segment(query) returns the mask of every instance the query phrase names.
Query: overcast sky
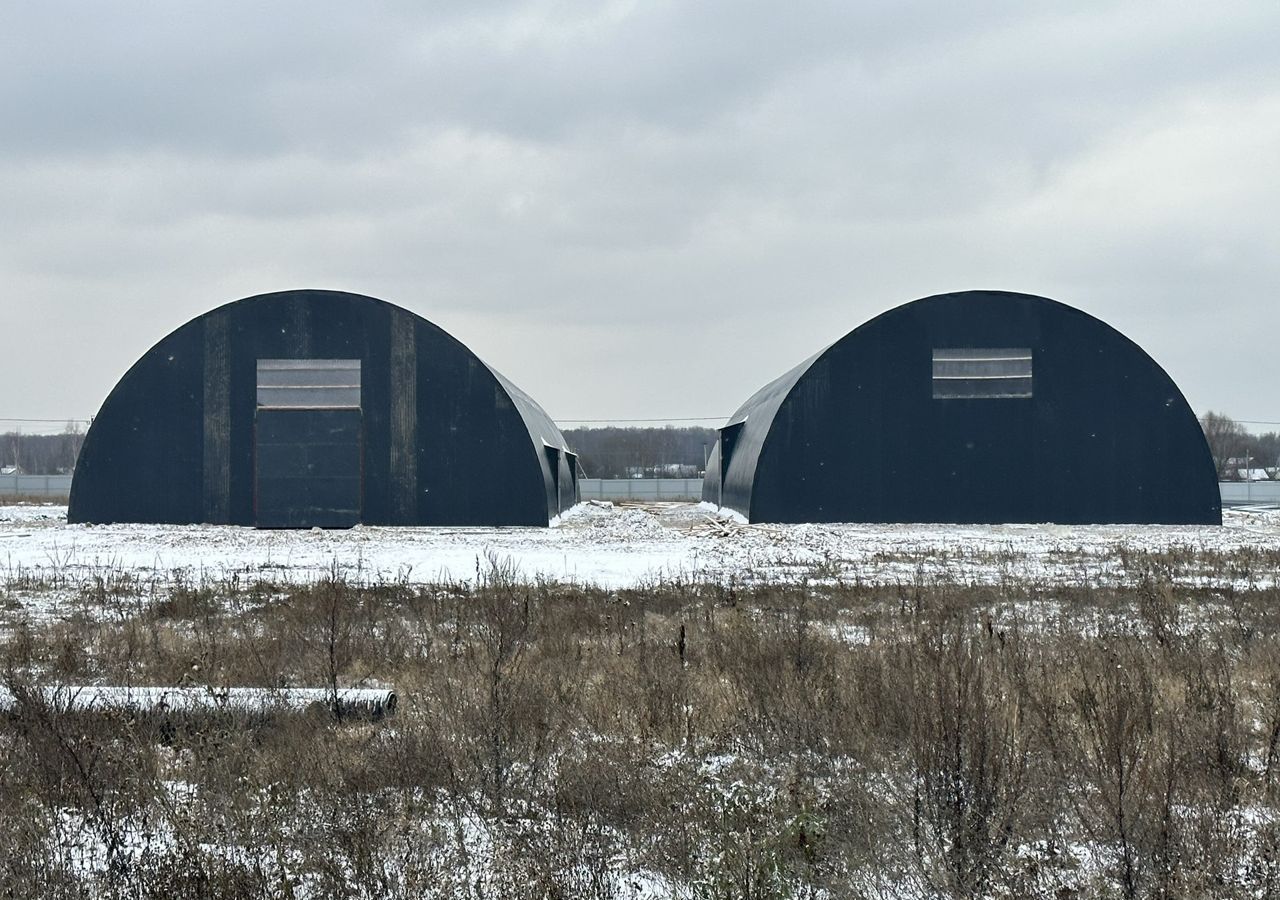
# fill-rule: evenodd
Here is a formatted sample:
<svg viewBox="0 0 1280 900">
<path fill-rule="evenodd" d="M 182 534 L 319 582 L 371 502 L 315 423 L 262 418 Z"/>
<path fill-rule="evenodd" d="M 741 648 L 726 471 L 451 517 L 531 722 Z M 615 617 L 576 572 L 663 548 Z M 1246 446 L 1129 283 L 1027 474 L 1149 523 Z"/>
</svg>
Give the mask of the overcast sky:
<svg viewBox="0 0 1280 900">
<path fill-rule="evenodd" d="M 713 0 L 687 2 L 183 3 L 22 3 L 4 1 L 0 67 L 0 417 L 81 417 L 93 414 L 118 378 L 148 347 L 189 319 L 229 300 L 267 291 L 313 286 L 362 292 L 406 306 L 451 332 L 534 397 L 557 419 L 660 419 L 726 415 L 759 386 L 879 312 L 931 293 L 985 287 L 1043 294 L 1084 309 L 1127 333 L 1169 371 L 1198 413 L 1213 408 L 1242 419 L 1280 420 L 1280 4 L 1273 0 L 1179 2 L 760 2 Z"/>
</svg>

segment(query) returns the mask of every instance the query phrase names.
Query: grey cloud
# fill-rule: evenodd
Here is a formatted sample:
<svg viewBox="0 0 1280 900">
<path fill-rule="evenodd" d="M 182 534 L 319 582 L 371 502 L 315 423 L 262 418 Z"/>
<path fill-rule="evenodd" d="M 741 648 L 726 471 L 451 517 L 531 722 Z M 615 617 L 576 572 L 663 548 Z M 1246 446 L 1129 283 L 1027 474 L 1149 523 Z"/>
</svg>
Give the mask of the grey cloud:
<svg viewBox="0 0 1280 900">
<path fill-rule="evenodd" d="M 994 3 L 979 16 L 959 3 L 702 3 L 24 5 L 12 10 L 0 70 L 0 286 L 23 313 L 22 336 L 0 335 L 7 374 L 26 370 L 46 347 L 76 336 L 78 367 L 23 401 L 57 417 L 92 407 L 146 344 L 212 305 L 259 291 L 310 285 L 363 291 L 408 305 L 454 332 L 558 415 L 658 416 L 730 411 L 752 389 L 884 308 L 934 291 L 990 286 L 1044 293 L 1084 307 L 1123 328 L 1166 363 L 1196 403 L 1251 413 L 1269 403 L 1263 384 L 1275 375 L 1261 332 L 1280 328 L 1275 295 L 1280 139 L 1280 67 L 1268 43 L 1280 20 L 1275 3 L 1237 0 L 1210 8 L 1170 3 Z M 1201 365 L 1207 346 L 1255 368 L 1247 378 Z"/>
<path fill-rule="evenodd" d="M 28 5 L 17 8 L 0 73 L 0 114 L 19 125 L 7 150 L 39 153 L 170 147 L 234 155 L 274 152 L 304 144 L 335 153 L 401 139 L 416 126 L 440 127 L 450 124 L 550 140 L 596 121 L 645 121 L 692 129 L 751 99 L 779 77 L 833 60 L 853 59 L 871 69 L 890 68 L 953 47 L 1026 11 L 1024 4 L 998 3 L 983 20 L 947 3 L 744 3 L 723 1 L 693 4 L 548 4 L 399 7 L 357 4 L 302 4 Z"/>
</svg>

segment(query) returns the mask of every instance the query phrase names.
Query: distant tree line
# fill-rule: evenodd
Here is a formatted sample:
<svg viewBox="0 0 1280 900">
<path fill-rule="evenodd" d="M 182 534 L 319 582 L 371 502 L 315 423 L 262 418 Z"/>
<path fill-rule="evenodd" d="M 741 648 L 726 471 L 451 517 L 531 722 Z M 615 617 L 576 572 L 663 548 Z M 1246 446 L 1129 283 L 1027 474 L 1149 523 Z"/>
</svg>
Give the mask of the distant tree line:
<svg viewBox="0 0 1280 900">
<path fill-rule="evenodd" d="M 670 426 L 643 428 L 608 427 L 568 429 L 563 432 L 571 448 L 578 453 L 581 467 L 587 477 L 611 478 L 634 477 L 696 477 L 702 473 L 706 453 L 714 447 L 719 434 L 715 428 Z M 1241 424 L 1221 413 L 1209 412 L 1200 419 L 1220 481 L 1245 480 L 1245 471 L 1251 471 L 1255 479 L 1263 477 L 1280 481 L 1280 432 L 1252 433 Z"/>
<path fill-rule="evenodd" d="M 567 428 L 563 433 L 571 448 L 578 454 L 580 466 L 587 477 L 608 478 L 635 477 L 697 477 L 702 474 L 705 459 L 719 437 L 714 427 L 641 427 Z M 1264 473 L 1268 478 L 1280 480 L 1280 431 L 1255 434 L 1225 414 L 1210 411 L 1200 419 L 1220 481 L 1245 480 L 1244 470 L 1253 470 L 1255 478 Z M 77 423 L 68 423 L 66 430 L 57 434 L 27 434 L 15 432 L 0 434 L 0 468 L 16 466 L 26 474 L 64 474 L 72 471 L 84 440 L 84 431 Z"/>
<path fill-rule="evenodd" d="M 1246 480 L 1246 472 L 1251 472 L 1254 480 L 1261 478 L 1280 480 L 1280 434 L 1274 431 L 1261 434 L 1250 433 L 1243 425 L 1223 414 L 1211 411 L 1205 414 L 1200 421 L 1212 454 L 1219 481 L 1237 481 Z"/>
<path fill-rule="evenodd" d="M 0 470 L 15 466 L 21 473 L 39 475 L 66 474 L 73 470 L 85 436 L 81 427 L 75 423 L 68 423 L 67 428 L 60 434 L 26 434 L 15 432 L 0 434 Z"/>
<path fill-rule="evenodd" d="M 607 427 L 570 429 L 563 432 L 570 446 L 579 456 L 580 466 L 588 477 L 612 478 L 629 477 L 699 477 L 702 473 L 705 453 L 710 451 L 718 437 L 717 429 L 696 427 L 666 427 L 632 428 Z M 57 434 L 27 434 L 15 432 L 0 434 L 0 468 L 16 465 L 25 474 L 64 474 L 72 471 L 84 440 L 84 430 L 70 422 L 65 432 Z"/>
<path fill-rule="evenodd" d="M 563 433 L 570 447 L 578 454 L 580 466 L 587 477 L 599 478 L 650 477 L 699 477 L 703 472 L 705 456 L 715 444 L 719 434 L 713 427 L 661 427 L 629 428 L 615 427 L 567 429 Z"/>
</svg>

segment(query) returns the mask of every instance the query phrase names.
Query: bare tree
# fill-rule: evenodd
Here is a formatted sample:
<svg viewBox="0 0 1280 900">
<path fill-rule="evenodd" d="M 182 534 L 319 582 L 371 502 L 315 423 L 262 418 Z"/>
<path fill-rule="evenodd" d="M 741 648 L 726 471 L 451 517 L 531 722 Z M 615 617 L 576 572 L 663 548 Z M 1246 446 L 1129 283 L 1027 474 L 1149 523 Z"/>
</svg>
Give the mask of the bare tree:
<svg viewBox="0 0 1280 900">
<path fill-rule="evenodd" d="M 703 469 L 706 455 L 719 436 L 715 429 L 700 427 L 667 427 L 613 427 L 565 429 L 564 435 L 579 457 L 582 468 L 590 477 L 605 478 L 628 477 L 642 474 L 646 477 L 662 477 L 669 474 L 678 477 L 696 477 Z"/>
<path fill-rule="evenodd" d="M 77 422 L 68 422 L 63 432 L 55 434 L 24 434 L 20 432 L 10 432 L 0 435 L 0 466 L 17 465 L 24 473 L 41 475 L 69 473 L 73 469 L 86 434 Z"/>
<path fill-rule="evenodd" d="M 1200 422 L 1212 455 L 1219 480 L 1237 480 L 1238 476 L 1236 469 L 1240 467 L 1230 461 L 1244 457 L 1248 448 L 1249 436 L 1244 427 L 1226 415 L 1210 411 L 1200 418 Z"/>
</svg>

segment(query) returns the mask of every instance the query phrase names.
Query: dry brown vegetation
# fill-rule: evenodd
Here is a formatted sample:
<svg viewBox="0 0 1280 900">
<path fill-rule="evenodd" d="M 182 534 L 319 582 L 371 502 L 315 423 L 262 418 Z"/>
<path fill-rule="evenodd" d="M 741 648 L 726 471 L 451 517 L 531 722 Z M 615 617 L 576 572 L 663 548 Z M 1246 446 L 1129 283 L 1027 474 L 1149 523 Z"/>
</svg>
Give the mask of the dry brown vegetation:
<svg viewBox="0 0 1280 900">
<path fill-rule="evenodd" d="M 1135 553 L 1117 586 L 1046 586 L 1011 575 L 990 586 L 923 578 L 885 587 L 818 577 L 790 585 L 664 583 L 618 592 L 523 581 L 494 563 L 476 585 L 351 584 L 336 576 L 307 586 L 229 581 L 143 585 L 127 577 L 86 579 L 55 621 L 11 625 L 0 659 L 5 684 L 26 703 L 0 729 L 0 893 L 14 897 L 612 897 L 669 895 L 708 898 L 903 897 L 1265 897 L 1280 894 L 1280 594 L 1276 559 L 1247 551 L 1207 562 L 1233 586 L 1191 587 L 1175 576 L 1182 560 Z M 332 721 L 322 713 L 267 719 L 228 715 L 186 719 L 73 713 L 30 696 L 31 684 L 394 685 L 401 699 L 396 716 L 378 723 Z M 0 597 L 62 587 L 13 576 Z"/>
<path fill-rule="evenodd" d="M 65 504 L 69 498 L 65 495 L 52 495 L 36 497 L 26 494 L 7 494 L 0 491 L 0 506 L 22 506 L 43 505 L 55 503 Z"/>
</svg>

